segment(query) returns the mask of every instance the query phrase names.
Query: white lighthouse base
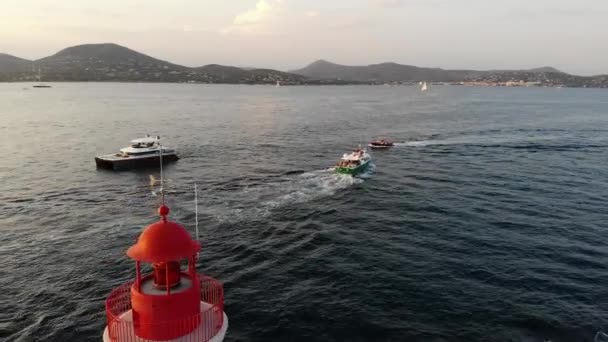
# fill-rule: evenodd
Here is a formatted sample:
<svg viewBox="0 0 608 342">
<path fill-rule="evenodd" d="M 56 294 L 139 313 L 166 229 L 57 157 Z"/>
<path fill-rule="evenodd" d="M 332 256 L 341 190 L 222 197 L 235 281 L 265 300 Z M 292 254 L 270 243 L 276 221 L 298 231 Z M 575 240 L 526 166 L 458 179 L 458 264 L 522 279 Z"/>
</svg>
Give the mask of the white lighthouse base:
<svg viewBox="0 0 608 342">
<path fill-rule="evenodd" d="M 121 331 L 121 338 L 118 340 L 111 340 L 109 336 L 108 327 L 106 326 L 104 330 L 103 337 L 103 342 L 121 342 L 125 341 L 132 342 L 153 342 L 153 340 L 146 339 L 136 336 L 132 325 L 129 325 L 128 331 Z M 195 331 L 187 335 L 185 335 L 176 339 L 168 340 L 163 340 L 163 342 L 202 342 L 194 340 L 194 336 L 204 336 L 201 331 L 207 326 L 202 322 Z M 209 340 L 209 342 L 223 342 L 228 326 L 228 318 L 225 312 L 223 314 L 223 324 L 218 333 Z M 120 316 L 121 321 L 128 322 L 132 322 L 132 311 L 130 310 Z M 201 313 L 206 311 L 212 306 L 205 302 L 201 302 Z"/>
</svg>

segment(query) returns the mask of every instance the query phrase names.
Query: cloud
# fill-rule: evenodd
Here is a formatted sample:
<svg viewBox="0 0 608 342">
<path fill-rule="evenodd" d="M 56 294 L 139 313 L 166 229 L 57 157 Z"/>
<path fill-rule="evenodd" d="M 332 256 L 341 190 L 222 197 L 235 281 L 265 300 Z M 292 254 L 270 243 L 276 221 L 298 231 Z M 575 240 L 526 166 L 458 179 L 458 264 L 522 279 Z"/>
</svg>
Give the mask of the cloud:
<svg viewBox="0 0 608 342">
<path fill-rule="evenodd" d="M 282 8 L 283 0 L 261 0 L 257 2 L 255 9 L 249 10 L 237 15 L 230 26 L 221 30 L 221 33 L 227 34 L 230 33 L 241 33 L 245 34 L 262 33 L 268 33 L 268 23 L 275 20 L 280 17 L 280 13 L 284 9 Z"/>
<path fill-rule="evenodd" d="M 335 18 L 332 23 L 327 26 L 332 29 L 349 30 L 353 30 L 357 29 L 361 30 L 365 30 L 375 25 L 376 21 L 372 18 L 359 16 L 341 16 Z"/>
<path fill-rule="evenodd" d="M 405 4 L 407 0 L 371 0 L 372 4 L 375 5 L 382 7 L 399 7 L 405 5 Z"/>
<path fill-rule="evenodd" d="M 375 6 L 386 8 L 395 8 L 402 7 L 406 5 L 421 5 L 434 6 L 446 4 L 448 2 L 445 0 L 370 0 L 370 3 Z"/>
<path fill-rule="evenodd" d="M 297 37 L 307 40 L 310 36 L 320 35 L 324 38 L 328 36 L 328 29 L 333 34 L 365 30 L 376 24 L 374 19 L 355 10 L 326 10 L 322 12 L 315 8 L 311 8 L 303 10 L 293 6 L 291 1 L 283 0 L 259 0 L 254 8 L 243 12 L 236 15 L 229 26 L 223 28 L 219 32 L 224 35 L 270 37 L 286 36 Z"/>
<path fill-rule="evenodd" d="M 590 19 L 594 17 L 605 17 L 608 13 L 608 9 L 594 8 L 576 8 L 553 8 L 532 10 L 526 9 L 527 10 L 518 9 L 510 11 L 504 16 L 507 19 L 512 20 L 513 18 L 526 19 L 534 19 L 536 20 L 540 18 L 551 17 L 561 17 L 565 18 L 570 17 L 572 18 L 577 17 L 589 18 Z"/>
<path fill-rule="evenodd" d="M 243 13 L 238 15 L 234 18 L 233 25 L 248 25 L 255 24 L 259 23 L 271 15 L 273 11 L 276 7 L 281 1 L 273 1 L 261 0 L 256 4 L 256 8 Z"/>
<path fill-rule="evenodd" d="M 304 15 L 308 17 L 316 17 L 320 15 L 321 14 L 317 11 L 308 11 L 304 12 Z"/>
</svg>

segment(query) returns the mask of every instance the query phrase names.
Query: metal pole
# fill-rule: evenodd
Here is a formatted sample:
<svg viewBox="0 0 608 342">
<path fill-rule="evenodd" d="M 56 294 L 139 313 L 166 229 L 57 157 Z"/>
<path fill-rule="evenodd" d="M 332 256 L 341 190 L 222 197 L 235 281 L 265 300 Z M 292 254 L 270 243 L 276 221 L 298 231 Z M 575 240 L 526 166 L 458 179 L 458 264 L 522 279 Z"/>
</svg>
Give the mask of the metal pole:
<svg viewBox="0 0 608 342">
<path fill-rule="evenodd" d="M 195 182 L 194 186 L 194 190 L 195 212 L 195 225 L 196 236 L 195 238 L 197 242 L 199 239 L 198 219 L 198 210 L 197 191 L 197 185 Z"/>
<path fill-rule="evenodd" d="M 159 143 L 160 153 L 160 173 L 161 193 L 161 201 L 163 205 L 165 204 L 164 189 L 163 169 L 163 148 L 162 144 Z"/>
</svg>

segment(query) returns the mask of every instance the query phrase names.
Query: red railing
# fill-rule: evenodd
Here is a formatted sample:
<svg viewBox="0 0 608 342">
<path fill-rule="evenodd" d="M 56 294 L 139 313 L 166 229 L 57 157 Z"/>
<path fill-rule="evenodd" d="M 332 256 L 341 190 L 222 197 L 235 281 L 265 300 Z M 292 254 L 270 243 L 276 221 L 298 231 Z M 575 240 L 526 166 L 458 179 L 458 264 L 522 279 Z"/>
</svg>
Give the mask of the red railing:
<svg viewBox="0 0 608 342">
<path fill-rule="evenodd" d="M 173 329 L 177 327 L 198 325 L 198 328 L 193 331 L 185 340 L 183 337 L 179 341 L 188 342 L 203 342 L 208 341 L 216 335 L 221 330 L 223 323 L 223 286 L 219 281 L 199 273 L 200 288 L 201 292 L 201 300 L 209 305 L 198 314 L 184 319 L 163 322 L 158 324 L 156 328 L 165 329 Z M 135 281 L 131 281 L 116 288 L 112 291 L 106 300 L 106 310 L 108 334 L 110 341 L 117 342 L 138 342 L 151 341 L 136 336 L 130 310 L 132 309 L 130 298 L 131 294 L 131 287 Z"/>
</svg>

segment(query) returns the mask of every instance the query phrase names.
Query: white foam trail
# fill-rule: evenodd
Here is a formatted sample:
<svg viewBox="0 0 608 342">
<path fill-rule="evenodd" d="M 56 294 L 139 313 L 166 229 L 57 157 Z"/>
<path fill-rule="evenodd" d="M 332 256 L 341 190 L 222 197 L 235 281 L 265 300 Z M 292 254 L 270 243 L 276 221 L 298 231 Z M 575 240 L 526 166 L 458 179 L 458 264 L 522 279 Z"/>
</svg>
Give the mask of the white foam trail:
<svg viewBox="0 0 608 342">
<path fill-rule="evenodd" d="M 287 183 L 278 189 L 283 194 L 277 198 L 263 203 L 262 205 L 268 206 L 274 209 L 280 207 L 288 205 L 307 202 L 315 199 L 334 195 L 338 191 L 349 187 L 355 184 L 363 182 L 363 180 L 347 175 L 337 174 L 327 170 L 319 170 L 302 174 L 292 182 Z"/>
<path fill-rule="evenodd" d="M 421 141 L 412 141 L 395 143 L 394 145 L 397 147 L 422 147 L 434 145 L 445 145 L 450 144 L 461 143 L 463 142 L 456 142 L 452 141 L 452 142 L 445 140 L 423 140 Z"/>
<path fill-rule="evenodd" d="M 252 187 L 246 187 L 229 196 L 235 200 L 216 204 L 209 203 L 204 210 L 221 222 L 232 222 L 256 218 L 265 217 L 271 214 L 273 210 L 286 206 L 309 202 L 318 199 L 331 196 L 355 184 L 362 183 L 363 179 L 346 175 L 333 173 L 332 168 L 307 172 L 296 176 L 286 177 L 280 181 Z"/>
<path fill-rule="evenodd" d="M 492 136 L 473 136 L 454 138 L 439 140 L 424 140 L 414 141 L 398 142 L 394 144 L 397 147 L 420 147 L 444 145 L 456 145 L 479 144 L 502 144 L 526 142 L 550 141 L 558 138 L 551 136 L 524 137 L 514 136 L 494 135 Z"/>
<path fill-rule="evenodd" d="M 372 162 L 371 161 L 367 169 L 362 173 L 356 176 L 356 178 L 363 179 L 371 178 L 375 172 L 376 170 L 376 165 Z"/>
<path fill-rule="evenodd" d="M 602 331 L 598 331 L 594 338 L 593 342 L 607 342 L 608 340 L 608 334 L 607 334 Z"/>
</svg>

